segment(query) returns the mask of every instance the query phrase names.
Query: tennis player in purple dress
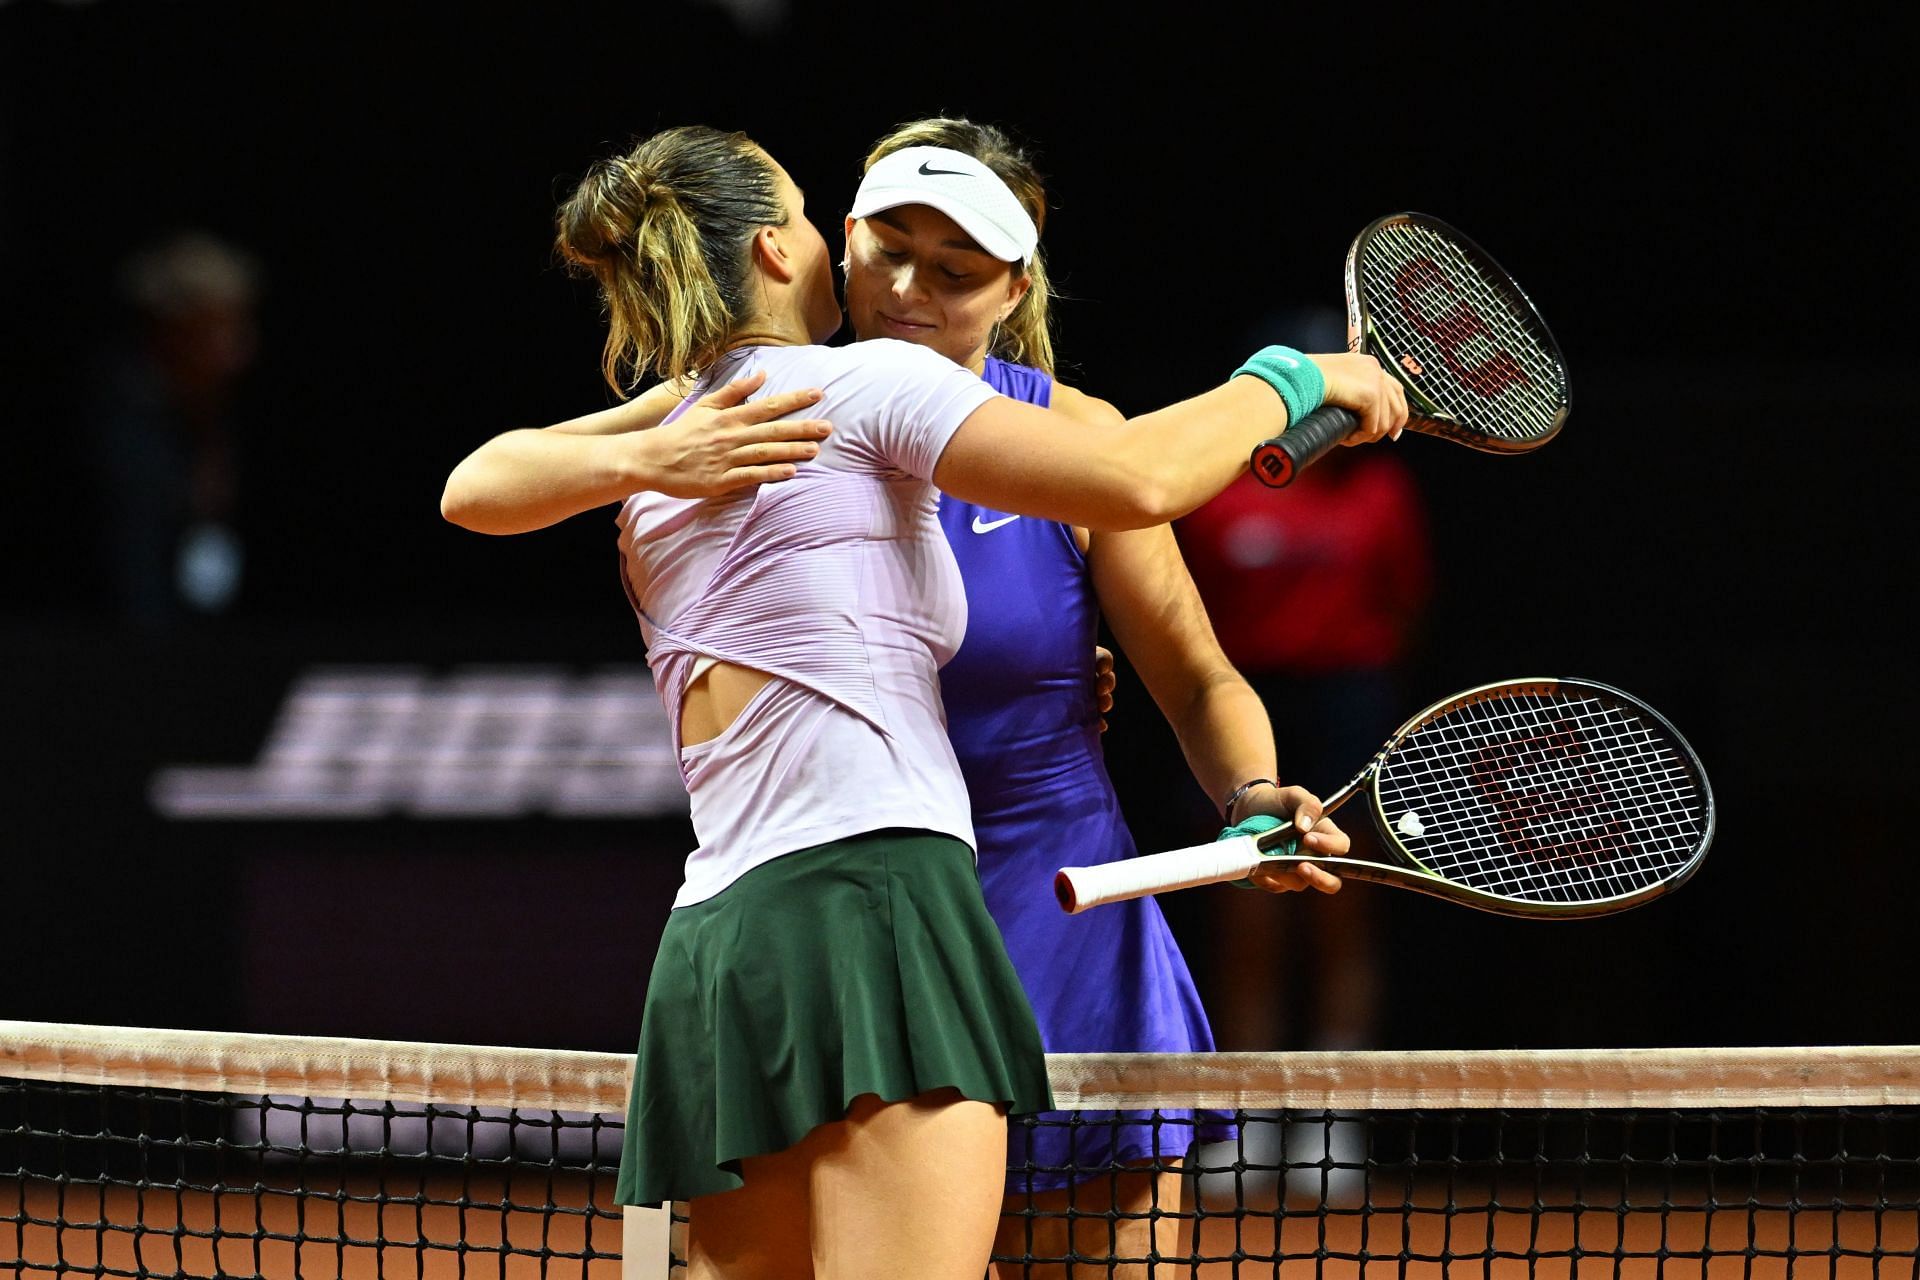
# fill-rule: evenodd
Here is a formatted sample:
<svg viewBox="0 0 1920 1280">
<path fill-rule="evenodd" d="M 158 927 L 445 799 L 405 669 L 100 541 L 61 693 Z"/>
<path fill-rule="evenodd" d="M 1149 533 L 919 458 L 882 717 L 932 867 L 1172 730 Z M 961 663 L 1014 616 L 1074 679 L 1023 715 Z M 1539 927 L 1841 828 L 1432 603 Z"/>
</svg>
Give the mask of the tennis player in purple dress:
<svg viewBox="0 0 1920 1280">
<path fill-rule="evenodd" d="M 1090 665 L 1100 616 L 1085 555 L 1069 525 L 990 510 L 943 495 L 938 513 L 967 589 L 968 625 L 960 651 L 940 671 L 949 732 L 972 799 L 982 890 L 1035 1011 L 1048 1052 L 1206 1052 L 1215 1042 L 1189 971 L 1156 899 L 1146 896 L 1071 917 L 1061 911 L 1052 892 L 1053 875 L 1066 860 L 1089 865 L 1133 856 L 1136 850 L 1104 761 Z M 1170 1109 L 1117 1126 L 1101 1123 L 1018 1125 L 1011 1132 L 1009 1191 L 1062 1188 L 1116 1162 L 1180 1160 L 1194 1141 L 1216 1141 L 1232 1135 L 1220 1119 Z M 1044 407 L 1050 404 L 1054 379 L 1041 371 L 988 357 L 983 377 L 996 391 Z"/>
<path fill-rule="evenodd" d="M 1301 788 L 1278 786 L 1272 729 L 1263 704 L 1220 649 L 1170 529 L 1099 533 L 965 503 L 943 494 L 939 517 L 965 583 L 969 622 L 960 648 L 939 673 L 948 731 L 969 790 L 982 888 L 1050 1052 L 1208 1052 L 1215 1041 L 1189 971 L 1155 899 L 1136 899 L 1072 917 L 1059 910 L 1051 885 L 1059 865 L 1126 859 L 1136 852 L 1105 764 L 1092 659 L 1102 618 L 1165 714 L 1200 785 L 1216 798 L 1229 825 L 1262 813 L 1288 820 L 1319 801 Z M 1001 130 L 961 119 L 936 118 L 901 125 L 875 144 L 846 222 L 845 307 L 858 339 L 893 337 L 928 346 L 978 374 L 1000 392 L 1086 421 L 1090 444 L 1124 421 L 1115 407 L 1056 381 L 1047 311 L 1050 289 L 1038 240 L 1047 200 L 1028 155 Z M 1114 1277 L 1145 1277 L 1147 1256 L 1184 1253 L 1182 1202 L 1181 1164 L 1194 1144 L 1232 1135 L 1223 1115 L 1170 1112 L 1110 1116 L 1043 1114 L 1010 1130 L 1008 1187 L 995 1253 L 1034 1260 L 1017 1272 L 1027 1280 L 1064 1276 L 1071 1255 L 1114 1256 Z M 1338 879 L 1326 874 L 1255 879 L 1267 889 L 1338 889 Z M 1306 841 L 1329 856 L 1351 847 L 1337 825 L 1322 817 Z M 1016 262 L 1003 249 L 1013 238 L 1028 246 Z"/>
</svg>

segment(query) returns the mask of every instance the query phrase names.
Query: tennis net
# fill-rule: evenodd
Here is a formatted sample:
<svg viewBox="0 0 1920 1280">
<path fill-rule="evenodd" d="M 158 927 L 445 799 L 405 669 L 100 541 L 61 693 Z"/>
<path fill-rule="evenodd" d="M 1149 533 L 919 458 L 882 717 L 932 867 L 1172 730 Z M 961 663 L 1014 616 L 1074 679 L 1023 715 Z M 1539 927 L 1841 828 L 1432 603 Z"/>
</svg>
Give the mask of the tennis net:
<svg viewBox="0 0 1920 1280">
<path fill-rule="evenodd" d="M 1615 1277 L 1920 1277 L 1920 1047 L 1055 1056 L 1049 1062 L 1061 1117 L 1025 1120 L 993 1266 L 997 1277 Z M 0 1022 L 0 1270 L 21 1276 L 654 1277 L 682 1273 L 685 1212 L 623 1212 L 612 1200 L 630 1060 L 626 1055 Z"/>
</svg>

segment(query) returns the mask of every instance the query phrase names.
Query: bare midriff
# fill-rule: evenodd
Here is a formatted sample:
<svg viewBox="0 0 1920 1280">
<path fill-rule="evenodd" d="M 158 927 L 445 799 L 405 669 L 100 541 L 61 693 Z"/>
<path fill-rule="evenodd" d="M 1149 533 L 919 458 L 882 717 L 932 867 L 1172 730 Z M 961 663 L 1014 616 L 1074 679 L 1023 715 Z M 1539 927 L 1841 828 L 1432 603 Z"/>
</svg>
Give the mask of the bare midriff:
<svg viewBox="0 0 1920 1280">
<path fill-rule="evenodd" d="M 716 738 L 734 722 L 748 703 L 772 677 L 768 673 L 723 662 L 714 664 L 689 684 L 681 701 L 681 747 L 692 747 Z"/>
</svg>

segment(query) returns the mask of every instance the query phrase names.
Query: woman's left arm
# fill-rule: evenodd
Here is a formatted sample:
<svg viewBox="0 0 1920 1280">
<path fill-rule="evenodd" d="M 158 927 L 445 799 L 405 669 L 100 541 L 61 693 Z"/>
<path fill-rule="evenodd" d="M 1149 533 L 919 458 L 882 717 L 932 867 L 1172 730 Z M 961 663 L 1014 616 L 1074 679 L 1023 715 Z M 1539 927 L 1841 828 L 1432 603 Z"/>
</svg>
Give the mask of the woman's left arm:
<svg viewBox="0 0 1920 1280">
<path fill-rule="evenodd" d="M 1278 777 L 1271 723 L 1262 701 L 1222 651 L 1170 525 L 1119 532 L 1091 533 L 1087 551 L 1092 582 L 1102 613 L 1119 645 L 1175 733 L 1194 778 L 1217 805 L 1247 780 Z M 1300 808 L 1318 814 L 1320 800 L 1302 788 L 1262 786 L 1246 792 L 1225 819 L 1235 823 L 1261 812 L 1289 821 Z M 1350 839 L 1331 818 L 1322 817 L 1303 841 L 1305 852 L 1337 857 L 1350 851 Z M 1309 865 L 1297 875 L 1259 879 L 1262 886 L 1277 889 L 1316 888 L 1330 893 L 1340 887 L 1337 877 Z M 1078 393 L 1056 400 L 1055 407 L 1098 422 L 1103 406 L 1119 421 L 1117 410 Z"/>
<path fill-rule="evenodd" d="M 1116 533 L 1094 533 L 1087 555 L 1099 605 L 1117 642 L 1176 735 L 1193 777 L 1218 806 L 1247 780 L 1278 777 L 1270 718 L 1259 697 L 1221 650 L 1170 526 Z M 1290 822 L 1300 808 L 1318 815 L 1320 800 L 1300 787 L 1258 786 L 1244 793 L 1225 820 L 1236 823 L 1261 812 Z M 1350 851 L 1350 838 L 1328 817 L 1321 817 L 1304 840 L 1302 852 L 1338 857 Z M 1299 878 L 1280 878 L 1271 887 L 1337 890 L 1339 881 L 1323 870 L 1306 866 Z"/>
</svg>

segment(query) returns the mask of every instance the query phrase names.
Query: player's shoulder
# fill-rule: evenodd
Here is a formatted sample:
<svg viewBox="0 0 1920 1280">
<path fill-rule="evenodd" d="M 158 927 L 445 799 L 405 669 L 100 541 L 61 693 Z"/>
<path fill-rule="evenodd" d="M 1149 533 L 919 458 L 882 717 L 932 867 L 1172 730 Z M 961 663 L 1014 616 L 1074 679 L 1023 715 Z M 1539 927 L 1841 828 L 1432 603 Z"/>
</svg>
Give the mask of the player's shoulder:
<svg viewBox="0 0 1920 1280">
<path fill-rule="evenodd" d="M 1050 408 L 1085 424 L 1104 427 L 1116 427 L 1127 421 L 1125 415 L 1113 404 L 1056 380 L 1053 387 Z"/>
<path fill-rule="evenodd" d="M 755 348 L 746 363 L 728 373 L 734 378 L 757 369 L 769 372 L 768 391 L 805 386 L 824 387 L 830 400 L 886 395 L 905 386 L 923 385 L 943 374 L 969 373 L 935 351 L 896 339 L 878 339 L 840 345 L 771 346 Z"/>
<path fill-rule="evenodd" d="M 836 353 L 843 368 L 871 371 L 898 370 L 917 374 L 959 371 L 966 372 L 963 367 L 931 348 L 896 338 L 873 338 L 826 350 Z"/>
<path fill-rule="evenodd" d="M 816 382 L 824 388 L 830 411 L 822 415 L 832 417 L 832 410 L 849 411 L 839 406 L 864 406 L 873 410 L 884 404 L 905 405 L 991 394 L 983 382 L 969 370 L 933 350 L 897 339 L 870 339 L 831 349 L 831 367 L 823 368 Z"/>
</svg>

